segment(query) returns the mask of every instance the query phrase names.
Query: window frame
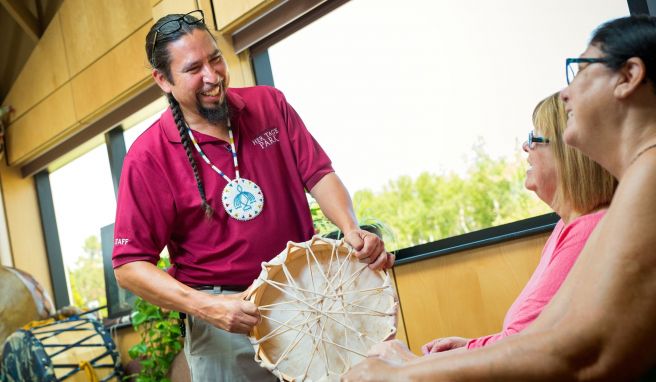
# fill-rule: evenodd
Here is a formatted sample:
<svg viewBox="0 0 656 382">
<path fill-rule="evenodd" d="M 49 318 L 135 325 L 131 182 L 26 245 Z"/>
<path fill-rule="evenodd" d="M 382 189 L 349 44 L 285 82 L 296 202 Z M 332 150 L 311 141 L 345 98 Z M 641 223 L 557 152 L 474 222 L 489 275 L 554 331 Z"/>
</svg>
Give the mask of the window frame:
<svg viewBox="0 0 656 382">
<path fill-rule="evenodd" d="M 69 292 L 65 274 L 65 270 L 56 219 L 48 170 L 43 170 L 34 175 L 34 178 L 37 195 L 46 251 L 48 262 L 48 267 L 52 283 L 54 304 L 57 309 L 70 305 Z"/>
</svg>

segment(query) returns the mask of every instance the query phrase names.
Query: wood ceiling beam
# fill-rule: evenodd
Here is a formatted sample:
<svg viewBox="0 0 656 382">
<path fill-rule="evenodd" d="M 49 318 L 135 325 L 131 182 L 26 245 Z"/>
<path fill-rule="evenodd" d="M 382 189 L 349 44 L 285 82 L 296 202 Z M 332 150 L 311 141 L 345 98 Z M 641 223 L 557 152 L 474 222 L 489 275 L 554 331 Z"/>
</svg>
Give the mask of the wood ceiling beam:
<svg viewBox="0 0 656 382">
<path fill-rule="evenodd" d="M 39 21 L 27 8 L 21 0 L 0 0 L 0 4 L 5 8 L 10 15 L 19 25 L 23 30 L 34 42 L 38 42 L 42 34 Z"/>
</svg>

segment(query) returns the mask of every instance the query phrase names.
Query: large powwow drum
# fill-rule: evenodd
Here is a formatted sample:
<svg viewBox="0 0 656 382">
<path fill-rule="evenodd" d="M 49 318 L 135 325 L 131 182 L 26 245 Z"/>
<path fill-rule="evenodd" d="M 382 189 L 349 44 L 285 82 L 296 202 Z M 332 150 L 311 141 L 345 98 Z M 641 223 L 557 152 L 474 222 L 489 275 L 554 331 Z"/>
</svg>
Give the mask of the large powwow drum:
<svg viewBox="0 0 656 382">
<path fill-rule="evenodd" d="M 4 345 L 1 369 L 8 381 L 30 381 L 39 382 L 64 381 L 120 381 L 121 373 L 119 357 L 114 344 L 109 334 L 97 320 L 82 318 L 75 316 L 68 319 L 34 327 L 28 330 L 19 330 L 8 337 Z"/>
<path fill-rule="evenodd" d="M 383 271 L 372 271 L 367 264 L 359 262 L 352 249 L 342 241 L 314 237 L 311 241 L 304 243 L 288 243 L 287 249 L 269 262 L 261 264 L 263 269 L 255 284 L 250 300 L 258 306 L 262 319 L 249 335 L 256 351 L 255 360 L 282 380 L 323 381 L 336 380 L 353 365 L 363 359 L 371 346 L 393 337 L 396 332 L 397 297 L 388 274 Z"/>
<path fill-rule="evenodd" d="M 15 268 L 0 266 L 0 345 L 12 333 L 32 321 L 45 319 L 49 316 L 55 313 L 53 304 L 49 296 L 37 281 L 30 275 Z"/>
</svg>

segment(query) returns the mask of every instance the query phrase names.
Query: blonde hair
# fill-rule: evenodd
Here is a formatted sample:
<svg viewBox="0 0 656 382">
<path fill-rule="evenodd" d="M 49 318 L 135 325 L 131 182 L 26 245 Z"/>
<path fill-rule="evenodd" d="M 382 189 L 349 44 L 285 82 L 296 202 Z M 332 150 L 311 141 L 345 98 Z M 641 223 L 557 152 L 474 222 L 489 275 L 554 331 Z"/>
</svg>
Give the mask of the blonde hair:
<svg viewBox="0 0 656 382">
<path fill-rule="evenodd" d="M 618 183 L 613 176 L 599 165 L 574 148 L 566 145 L 563 140 L 563 136 L 567 123 L 567 117 L 564 104 L 560 99 L 558 92 L 539 102 L 533 113 L 533 123 L 537 133 L 541 134 L 550 140 L 549 146 L 556 160 L 557 188 L 552 205 L 559 205 L 567 204 L 576 211 L 585 214 L 606 206 L 610 203 Z"/>
</svg>

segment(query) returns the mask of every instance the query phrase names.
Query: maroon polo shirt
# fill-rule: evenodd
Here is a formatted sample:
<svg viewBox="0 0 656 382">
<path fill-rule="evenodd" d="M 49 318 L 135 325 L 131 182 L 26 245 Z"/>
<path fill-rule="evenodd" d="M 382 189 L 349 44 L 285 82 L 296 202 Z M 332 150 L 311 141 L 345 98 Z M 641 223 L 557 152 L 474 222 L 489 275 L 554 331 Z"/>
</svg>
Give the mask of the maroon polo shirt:
<svg viewBox="0 0 656 382">
<path fill-rule="evenodd" d="M 173 266 L 168 273 L 186 285 L 248 285 L 259 275 L 261 262 L 269 260 L 285 248 L 287 241 L 307 241 L 314 233 L 305 191 L 310 189 L 324 176 L 333 171 L 330 160 L 307 130 L 299 116 L 286 100 L 281 92 L 271 87 L 228 88 L 227 94 L 241 177 L 252 180 L 260 186 L 264 195 L 264 206 L 260 215 L 249 221 L 238 221 L 228 216 L 221 202 L 221 193 L 227 182 L 207 165 L 196 151 L 192 149 L 205 189 L 208 202 L 216 211 L 210 221 L 205 218 L 196 182 L 171 112 L 170 108 L 135 141 L 125 158 L 120 181 L 114 237 L 113 268 L 134 261 L 147 261 L 155 264 L 163 248 L 167 246 Z M 234 180 L 235 171 L 228 142 L 194 131 L 195 138 L 212 163 Z"/>
</svg>

